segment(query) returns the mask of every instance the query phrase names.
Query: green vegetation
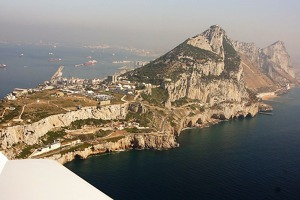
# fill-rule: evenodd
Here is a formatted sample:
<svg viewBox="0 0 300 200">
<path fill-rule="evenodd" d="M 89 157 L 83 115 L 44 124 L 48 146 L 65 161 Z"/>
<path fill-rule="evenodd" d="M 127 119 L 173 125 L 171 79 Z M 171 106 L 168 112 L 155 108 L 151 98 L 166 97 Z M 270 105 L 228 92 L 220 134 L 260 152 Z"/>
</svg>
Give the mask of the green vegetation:
<svg viewBox="0 0 300 200">
<path fill-rule="evenodd" d="M 22 109 L 23 108 L 19 105 L 12 104 L 11 106 L 10 104 L 10 107 L 14 107 L 15 109 L 16 110 L 11 110 L 7 109 L 5 112 L 5 114 L 3 118 L 2 119 L 1 123 L 7 122 L 13 119 L 18 117 Z M 1 116 L 2 114 L 3 110 L 0 114 Z"/>
<path fill-rule="evenodd" d="M 142 98 L 147 101 L 151 104 L 158 106 L 163 106 L 163 103 L 167 101 L 169 97 L 168 94 L 167 90 L 164 89 L 160 87 L 155 87 L 157 88 L 152 88 L 152 94 L 150 95 L 144 94 L 146 93 L 141 93 Z"/>
<path fill-rule="evenodd" d="M 203 62 L 205 62 L 210 59 L 211 59 L 217 62 L 220 61 L 222 61 L 222 58 L 218 55 L 210 51 L 209 51 L 195 47 L 191 45 L 187 44 L 187 42 L 185 42 L 181 44 L 175 49 L 181 53 L 186 56 L 192 57 L 195 59 L 199 60 L 203 60 Z"/>
<path fill-rule="evenodd" d="M 55 140 L 56 140 L 65 136 L 66 134 L 65 130 L 59 130 L 57 131 L 48 131 L 45 135 L 41 137 L 41 139 L 44 145 L 52 144 L 54 141 Z"/>
<path fill-rule="evenodd" d="M 100 131 L 96 131 L 93 135 L 92 133 L 90 134 L 82 134 L 77 136 L 76 139 L 80 139 L 82 141 L 88 141 L 95 140 L 95 139 L 104 137 L 110 134 L 111 133 L 113 132 L 110 130 L 98 130 Z"/>
<path fill-rule="evenodd" d="M 201 106 L 199 110 L 202 112 L 206 111 L 205 110 L 205 107 L 203 106 Z"/>
<path fill-rule="evenodd" d="M 80 129 L 84 126 L 86 125 L 93 126 L 100 126 L 108 123 L 111 121 L 99 119 L 87 118 L 89 119 L 82 119 L 74 121 L 67 127 L 67 129 L 76 130 L 76 129 Z"/>
<path fill-rule="evenodd" d="M 123 138 L 125 138 L 125 136 L 121 136 L 117 137 L 106 139 L 106 142 L 116 142 Z"/>
<path fill-rule="evenodd" d="M 133 128 L 125 128 L 125 130 L 129 133 L 149 133 L 153 131 L 152 129 L 139 129 L 135 127 Z"/>
<path fill-rule="evenodd" d="M 145 85 L 141 84 L 136 84 L 135 87 L 136 85 L 136 90 L 142 90 L 146 88 Z"/>
<path fill-rule="evenodd" d="M 160 115 L 165 116 L 166 116 L 166 113 L 162 110 L 155 109 Z"/>
<path fill-rule="evenodd" d="M 171 116 L 170 118 L 169 116 L 169 121 L 171 126 L 174 127 L 178 124 L 175 123 L 176 120 Z"/>
<path fill-rule="evenodd" d="M 191 117 L 195 115 L 195 113 L 194 112 L 190 112 L 188 116 Z"/>
<path fill-rule="evenodd" d="M 170 124 L 173 128 L 174 127 L 177 125 L 175 122 L 171 121 L 170 120 Z"/>
<path fill-rule="evenodd" d="M 163 81 L 164 77 L 161 75 L 163 75 L 167 73 L 167 66 L 165 63 L 161 62 L 159 62 L 160 58 L 158 58 L 158 59 L 144 66 L 133 71 L 128 74 L 127 75 L 130 81 L 135 81 L 141 83 L 150 83 L 156 85 L 161 85 Z"/>
<path fill-rule="evenodd" d="M 112 130 L 99 130 L 95 133 L 97 137 L 105 137 L 112 133 Z"/>
<path fill-rule="evenodd" d="M 253 102 L 258 102 L 258 99 L 255 93 L 249 89 L 247 87 L 247 93 L 248 91 L 250 101 Z"/>
<path fill-rule="evenodd" d="M 225 73 L 223 72 L 222 76 L 226 77 L 224 78 L 229 78 L 229 72 L 231 71 L 235 71 L 239 69 L 240 62 L 240 58 L 238 54 L 230 43 L 227 38 L 225 38 L 223 39 L 223 43 L 225 58 L 224 62 L 225 66 Z"/>
<path fill-rule="evenodd" d="M 29 145 L 24 148 L 20 154 L 16 156 L 16 158 L 21 159 L 27 158 L 28 156 L 32 154 L 35 149 L 39 147 L 40 146 L 36 144 L 34 145 Z"/>
<path fill-rule="evenodd" d="M 189 99 L 187 97 L 183 97 L 179 99 L 174 101 L 173 103 L 172 101 L 172 105 L 178 107 L 182 106 L 188 103 L 189 103 Z"/>
<path fill-rule="evenodd" d="M 95 134 L 82 134 L 80 135 L 79 135 L 75 138 L 78 139 L 79 139 L 84 142 L 87 141 L 93 140 L 97 138 L 97 135 Z"/>
<path fill-rule="evenodd" d="M 62 155 L 67 153 L 70 152 L 78 151 L 82 151 L 87 148 L 91 147 L 92 145 L 88 143 L 84 143 L 80 144 L 80 145 L 69 148 L 70 149 L 63 150 L 60 152 Z"/>
<path fill-rule="evenodd" d="M 194 70 L 190 67 L 193 66 L 195 62 L 199 63 L 203 63 L 209 61 L 207 60 L 212 60 L 217 62 L 221 62 L 222 58 L 218 55 L 212 52 L 189 45 L 186 41 L 181 44 L 171 51 L 145 66 L 132 71 L 127 74 L 128 78 L 132 81 L 149 83 L 157 85 L 162 85 L 165 78 L 171 78 L 172 81 L 177 81 L 180 75 L 188 70 Z M 179 61 L 177 55 L 184 55 L 184 57 L 181 57 Z M 192 57 L 194 59 L 186 58 L 188 57 Z M 185 66 L 189 69 L 185 69 L 184 67 Z"/>
<path fill-rule="evenodd" d="M 125 95 L 123 94 L 118 93 L 114 92 L 108 91 L 103 91 L 102 93 L 113 97 L 111 100 L 111 104 L 121 104 L 125 102 L 121 101 L 121 98 Z"/>
<path fill-rule="evenodd" d="M 153 117 L 153 113 L 150 111 L 149 111 L 145 113 L 138 113 L 128 112 L 126 116 L 126 120 L 129 121 L 135 121 L 139 123 L 140 123 L 140 125 L 145 127 L 151 125 L 151 124 Z"/>
</svg>

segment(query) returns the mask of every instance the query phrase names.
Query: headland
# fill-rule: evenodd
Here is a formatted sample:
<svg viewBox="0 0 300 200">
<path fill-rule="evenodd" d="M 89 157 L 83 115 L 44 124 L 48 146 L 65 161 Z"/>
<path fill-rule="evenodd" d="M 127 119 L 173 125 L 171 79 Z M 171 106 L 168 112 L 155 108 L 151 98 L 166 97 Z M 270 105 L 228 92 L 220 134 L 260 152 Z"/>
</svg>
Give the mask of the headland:
<svg viewBox="0 0 300 200">
<path fill-rule="evenodd" d="M 283 48 L 281 43 L 271 45 L 260 57 L 267 58 L 262 66 L 258 66 L 248 60 L 247 67 L 251 72 L 260 68 L 267 68 L 272 71 L 272 86 L 265 83 L 252 85 L 253 81 L 244 78 L 246 71 L 243 66 L 245 56 L 249 56 L 251 52 L 244 51 L 248 44 L 233 42 L 221 27 L 214 25 L 202 33 L 187 40 L 169 52 L 153 61 L 139 68 L 116 75 L 108 76 L 105 80 L 97 79 L 92 80 L 73 78 L 66 78 L 62 76 L 63 67 L 60 67 L 50 80 L 34 88 L 28 89 L 16 89 L 1 102 L 1 111 L 0 135 L 1 149 L 10 159 L 23 158 L 50 158 L 63 163 L 70 161 L 77 156 L 85 158 L 90 155 L 113 151 L 121 151 L 131 149 L 166 149 L 178 147 L 177 138 L 184 128 L 201 128 L 226 120 L 249 117 L 253 117 L 259 112 L 260 98 L 268 95 L 259 96 L 258 93 L 271 94 L 274 88 L 278 91 L 287 91 L 295 84 L 293 71 L 290 66 L 283 66 L 279 61 L 276 66 L 271 54 L 280 52 L 277 48 Z M 275 45 L 276 51 L 271 51 Z M 267 76 L 261 72 L 262 77 Z"/>
</svg>

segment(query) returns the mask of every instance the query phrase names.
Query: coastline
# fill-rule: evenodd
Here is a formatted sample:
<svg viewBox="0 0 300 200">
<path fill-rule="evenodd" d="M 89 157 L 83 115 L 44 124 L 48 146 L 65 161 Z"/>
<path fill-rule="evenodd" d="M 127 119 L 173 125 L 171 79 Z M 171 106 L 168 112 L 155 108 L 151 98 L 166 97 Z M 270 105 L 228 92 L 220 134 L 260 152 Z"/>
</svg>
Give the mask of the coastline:
<svg viewBox="0 0 300 200">
<path fill-rule="evenodd" d="M 152 149 L 161 151 L 164 150 L 168 150 L 179 147 L 178 138 L 185 130 L 198 129 L 208 128 L 214 125 L 218 125 L 221 121 L 230 121 L 228 120 L 222 120 L 212 119 L 212 120 L 202 124 L 201 126 L 187 127 L 183 128 L 178 136 L 167 134 L 169 135 L 163 134 L 156 134 L 158 133 L 152 134 L 146 133 L 134 134 L 121 139 L 115 142 L 110 142 L 103 144 L 97 144 L 92 147 L 88 147 L 83 150 L 79 151 L 70 152 L 63 155 L 59 154 L 55 154 L 49 157 L 45 157 L 45 159 L 51 159 L 55 160 L 61 164 L 65 164 L 72 161 L 77 158 L 83 159 L 87 159 L 92 156 L 95 156 L 108 153 L 116 152 L 120 152 L 134 150 L 147 150 Z"/>
<path fill-rule="evenodd" d="M 262 100 L 271 100 L 276 98 L 280 96 L 277 95 L 276 94 L 272 95 L 266 95 L 262 97 Z"/>
</svg>

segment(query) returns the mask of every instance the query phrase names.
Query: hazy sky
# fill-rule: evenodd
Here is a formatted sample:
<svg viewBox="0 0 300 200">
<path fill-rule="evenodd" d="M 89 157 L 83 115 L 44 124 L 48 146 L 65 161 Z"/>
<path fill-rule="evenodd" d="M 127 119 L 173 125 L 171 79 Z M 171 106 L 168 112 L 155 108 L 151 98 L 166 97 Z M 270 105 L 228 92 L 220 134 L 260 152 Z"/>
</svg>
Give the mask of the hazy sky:
<svg viewBox="0 0 300 200">
<path fill-rule="evenodd" d="M 167 50 L 172 48 L 186 39 L 204 31 L 211 25 L 216 24 L 220 25 L 232 39 L 248 42 L 254 42 L 260 47 L 264 47 L 278 40 L 284 41 L 289 52 L 295 58 L 300 58 L 300 0 L 180 0 L 64 0 L 0 0 L 0 41 L 14 40 L 23 41 L 37 41 L 42 40 L 46 41 L 75 43 L 90 43 L 133 46 L 138 47 Z"/>
</svg>

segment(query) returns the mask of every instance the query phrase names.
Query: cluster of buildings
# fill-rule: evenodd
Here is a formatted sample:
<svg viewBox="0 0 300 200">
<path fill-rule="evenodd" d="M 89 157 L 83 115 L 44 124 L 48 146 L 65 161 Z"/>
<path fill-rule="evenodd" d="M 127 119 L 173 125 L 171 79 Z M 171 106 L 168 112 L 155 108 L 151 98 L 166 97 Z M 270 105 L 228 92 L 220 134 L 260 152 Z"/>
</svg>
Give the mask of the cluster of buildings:
<svg viewBox="0 0 300 200">
<path fill-rule="evenodd" d="M 115 93 L 119 93 L 129 95 L 134 95 L 135 93 L 136 86 L 129 81 L 125 78 L 121 76 L 115 75 L 108 76 L 107 79 L 103 80 L 98 78 L 93 79 L 89 79 L 73 78 L 75 77 L 68 78 L 62 77 L 62 67 L 60 67 L 58 71 L 54 74 L 50 81 L 45 81 L 44 84 L 38 85 L 36 88 L 30 89 L 15 88 L 12 93 L 8 94 L 5 98 L 7 100 L 15 100 L 20 97 L 31 93 L 46 90 L 57 89 L 60 91 L 55 94 L 58 98 L 59 97 L 66 95 L 78 94 L 92 98 L 98 101 L 101 106 L 110 104 L 113 97 L 111 95 L 107 95 L 107 92 Z"/>
<path fill-rule="evenodd" d="M 141 125 L 137 122 L 128 122 L 124 121 L 122 122 L 116 121 L 118 122 L 113 122 L 112 126 L 117 130 L 124 130 L 126 128 L 136 128 L 140 130 L 147 129 L 149 129 L 149 127 L 147 127 L 139 126 Z"/>
<path fill-rule="evenodd" d="M 39 91 L 39 89 L 35 88 L 37 89 L 27 89 L 19 88 L 15 88 L 12 92 L 7 95 L 4 99 L 9 100 L 15 100 L 20 97 L 23 96 L 24 96 L 35 91 Z"/>
</svg>

